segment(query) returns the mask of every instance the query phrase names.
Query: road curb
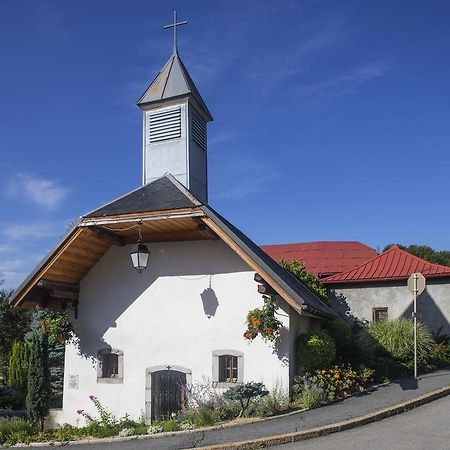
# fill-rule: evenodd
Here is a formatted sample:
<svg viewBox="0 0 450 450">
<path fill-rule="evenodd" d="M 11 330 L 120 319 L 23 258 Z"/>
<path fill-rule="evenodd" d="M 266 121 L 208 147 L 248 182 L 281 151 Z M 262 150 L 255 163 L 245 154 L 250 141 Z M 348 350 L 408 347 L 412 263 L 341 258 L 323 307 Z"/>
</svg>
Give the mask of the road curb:
<svg viewBox="0 0 450 450">
<path fill-rule="evenodd" d="M 224 444 L 219 444 L 201 447 L 197 447 L 198 449 L 209 450 L 248 450 L 257 448 L 261 448 L 290 443 L 322 436 L 354 428 L 378 421 L 401 413 L 422 405 L 444 397 L 450 394 L 450 386 L 446 386 L 418 397 L 378 411 L 351 419 L 331 424 L 300 431 L 286 434 L 269 436 L 267 437 Z"/>
</svg>

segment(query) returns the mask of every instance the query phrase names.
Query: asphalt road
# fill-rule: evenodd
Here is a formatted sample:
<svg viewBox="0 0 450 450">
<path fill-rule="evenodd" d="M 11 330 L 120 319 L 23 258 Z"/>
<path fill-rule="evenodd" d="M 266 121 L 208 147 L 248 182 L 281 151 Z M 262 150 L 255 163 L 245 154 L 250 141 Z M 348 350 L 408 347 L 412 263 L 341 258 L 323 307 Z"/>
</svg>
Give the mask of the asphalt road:
<svg viewBox="0 0 450 450">
<path fill-rule="evenodd" d="M 450 450 L 450 395 L 417 408 L 408 412 L 365 426 L 306 441 L 274 447 L 278 450 L 344 450 L 348 449 L 355 450 L 363 449 L 368 450 Z"/>
</svg>

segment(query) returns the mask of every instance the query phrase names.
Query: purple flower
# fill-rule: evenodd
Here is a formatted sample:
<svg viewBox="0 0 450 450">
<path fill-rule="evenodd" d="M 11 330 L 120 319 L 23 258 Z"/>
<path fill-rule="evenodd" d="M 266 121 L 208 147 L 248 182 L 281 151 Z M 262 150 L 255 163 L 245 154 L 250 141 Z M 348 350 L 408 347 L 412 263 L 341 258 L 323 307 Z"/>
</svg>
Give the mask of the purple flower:
<svg viewBox="0 0 450 450">
<path fill-rule="evenodd" d="M 90 395 L 89 398 L 92 402 L 93 401 L 97 400 L 97 399 L 94 395 Z"/>
<path fill-rule="evenodd" d="M 84 411 L 85 410 L 79 409 L 81 410 L 77 410 L 77 414 L 81 415 Z"/>
</svg>

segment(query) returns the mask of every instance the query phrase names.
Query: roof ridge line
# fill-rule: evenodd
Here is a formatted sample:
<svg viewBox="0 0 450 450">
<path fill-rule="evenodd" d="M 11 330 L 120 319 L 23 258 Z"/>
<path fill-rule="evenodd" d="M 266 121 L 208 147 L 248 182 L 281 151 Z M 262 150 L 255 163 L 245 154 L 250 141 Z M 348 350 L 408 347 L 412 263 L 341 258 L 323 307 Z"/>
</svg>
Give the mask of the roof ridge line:
<svg viewBox="0 0 450 450">
<path fill-rule="evenodd" d="M 166 65 L 170 62 L 169 61 L 171 62 L 170 66 L 168 70 L 168 74 L 166 78 L 164 86 L 161 93 L 161 97 L 160 99 L 161 101 L 164 97 L 164 95 L 170 75 L 172 70 L 175 57 L 173 54 Z M 163 69 L 164 70 L 165 66 Z"/>
<path fill-rule="evenodd" d="M 323 282 L 348 282 L 353 280 L 347 280 L 345 276 L 353 272 L 355 273 L 363 267 L 372 264 L 376 261 L 390 253 L 396 252 L 398 251 L 406 257 L 411 259 L 424 265 L 431 266 L 432 268 L 436 268 L 443 269 L 444 273 L 432 274 L 435 276 L 450 274 L 450 267 L 430 262 L 424 259 L 412 254 L 396 245 L 392 245 L 389 249 L 378 255 L 374 258 L 347 271 L 332 275 L 321 280 Z M 354 280 L 355 282 L 359 281 L 363 281 L 371 280 L 376 281 L 384 279 L 401 279 L 405 277 L 399 276 L 392 278 L 393 277 L 385 278 L 387 277 L 377 278 L 364 278 L 360 280 Z M 392 267 L 392 260 L 390 265 Z"/>
<path fill-rule="evenodd" d="M 158 179 L 160 179 L 165 177 L 169 179 L 185 196 L 197 206 L 201 206 L 204 204 L 198 200 L 191 192 L 191 191 L 186 188 L 181 182 L 174 177 L 171 173 L 167 172 L 164 176 Z"/>
<path fill-rule="evenodd" d="M 392 247 L 386 251 L 379 254 L 375 257 L 364 263 L 360 264 L 353 268 L 345 272 L 343 272 L 323 278 L 321 281 L 324 282 L 337 276 L 341 277 L 343 275 L 349 274 L 349 273 L 357 270 L 361 268 L 362 267 L 374 262 L 376 260 L 386 254 L 392 250 L 393 250 L 393 247 Z"/>
<path fill-rule="evenodd" d="M 425 262 L 425 263 L 433 266 L 450 270 L 450 266 L 443 265 L 436 263 L 431 262 L 426 260 L 425 259 L 411 253 L 397 246 L 395 246 L 397 249 L 405 253 L 414 259 L 421 262 Z"/>
</svg>

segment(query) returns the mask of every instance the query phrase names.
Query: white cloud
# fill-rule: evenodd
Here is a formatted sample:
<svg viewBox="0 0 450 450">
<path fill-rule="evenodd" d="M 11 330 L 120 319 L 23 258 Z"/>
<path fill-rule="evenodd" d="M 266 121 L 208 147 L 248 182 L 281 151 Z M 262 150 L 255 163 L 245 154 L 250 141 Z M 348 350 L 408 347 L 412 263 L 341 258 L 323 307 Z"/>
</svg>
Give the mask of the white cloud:
<svg viewBox="0 0 450 450">
<path fill-rule="evenodd" d="M 267 184 L 278 176 L 276 173 L 268 173 L 266 174 L 256 175 L 239 178 L 236 178 L 240 181 L 231 187 L 228 187 L 217 193 L 216 198 L 221 199 L 240 199 L 248 197 L 257 194 L 266 190 L 267 188 Z"/>
<path fill-rule="evenodd" d="M 313 99 L 315 102 L 326 103 L 335 98 L 350 94 L 357 92 L 360 87 L 374 80 L 383 76 L 389 71 L 389 67 L 384 63 L 378 62 L 365 65 L 346 72 L 336 76 L 328 80 L 313 84 L 298 86 L 295 91 L 295 95 Z"/>
<path fill-rule="evenodd" d="M 13 198 L 24 198 L 40 207 L 49 210 L 55 210 L 65 198 L 69 191 L 69 189 L 60 185 L 59 181 L 47 179 L 24 173 L 18 173 L 14 179 L 10 182 L 9 196 Z"/>
<path fill-rule="evenodd" d="M 0 229 L 0 280 L 5 280 L 5 285 L 9 288 L 16 288 L 26 276 L 56 242 L 67 227 L 68 220 L 53 221 L 45 221 L 23 224 L 24 223 L 6 225 Z"/>
<path fill-rule="evenodd" d="M 22 224 L 16 224 L 7 226 L 2 230 L 0 232 L 0 236 L 7 239 L 9 241 L 14 241 L 22 239 L 39 239 L 48 238 L 53 236 L 57 236 L 57 231 L 59 232 L 61 228 L 60 223 L 48 222 L 38 222 L 40 223 Z M 0 250 L 3 245 L 8 249 L 12 247 L 10 243 L 5 244 L 0 244 Z"/>
<path fill-rule="evenodd" d="M 272 181 L 280 176 L 275 168 L 263 161 L 253 161 L 247 158 L 231 153 L 225 155 L 217 153 L 216 157 L 217 161 L 215 165 L 222 168 L 215 178 L 216 184 L 214 198 L 221 199 L 242 199 L 265 191 L 270 188 Z"/>
</svg>

